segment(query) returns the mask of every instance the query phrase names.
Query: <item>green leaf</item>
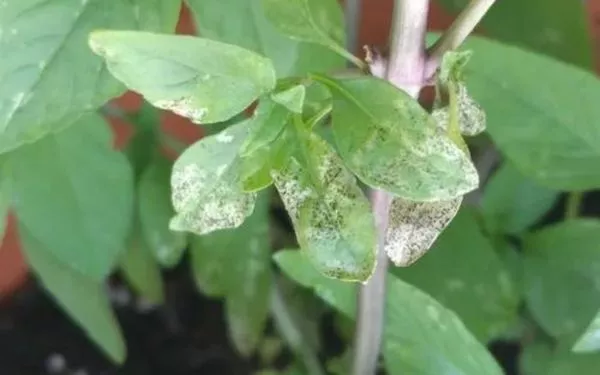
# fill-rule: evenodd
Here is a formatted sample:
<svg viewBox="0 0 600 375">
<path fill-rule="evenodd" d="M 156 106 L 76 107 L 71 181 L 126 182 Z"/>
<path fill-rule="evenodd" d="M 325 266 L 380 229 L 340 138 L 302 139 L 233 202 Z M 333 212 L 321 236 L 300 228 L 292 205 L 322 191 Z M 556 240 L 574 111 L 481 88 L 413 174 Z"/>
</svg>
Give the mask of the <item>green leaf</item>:
<svg viewBox="0 0 600 375">
<path fill-rule="evenodd" d="M 51 294 L 57 302 L 96 345 L 113 361 L 120 364 L 124 362 L 126 354 L 126 349 L 123 337 L 104 290 L 103 282 L 87 276 L 74 269 L 67 263 L 53 256 L 54 251 L 38 240 L 36 235 L 32 234 L 28 227 L 19 225 L 19 234 L 23 245 L 23 249 L 32 268 L 44 286 Z M 86 249 L 85 246 L 78 250 Z"/>
<path fill-rule="evenodd" d="M 509 163 L 505 163 L 494 174 L 486 185 L 481 203 L 482 213 L 490 231 L 517 235 L 525 231 L 539 220 L 554 204 L 558 197 L 558 192 L 541 186 L 525 177 Z"/>
<path fill-rule="evenodd" d="M 11 204 L 11 190 L 10 186 L 11 182 L 10 179 L 3 176 L 0 179 L 0 245 L 1 247 L 5 234 L 6 226 L 10 208 Z M 0 165 L 0 171 L 4 176 L 4 171 L 3 166 Z"/>
<path fill-rule="evenodd" d="M 226 311 L 230 337 L 240 353 L 245 356 L 249 356 L 254 352 L 262 337 L 268 313 L 271 283 L 269 228 L 268 214 L 269 202 L 268 195 L 263 193 L 258 201 L 254 212 L 240 228 L 223 230 L 195 238 L 192 244 L 192 261 L 194 274 L 199 288 L 214 296 L 224 296 L 226 300 Z"/>
<path fill-rule="evenodd" d="M 525 346 L 520 361 L 520 368 L 523 375 L 575 375 L 573 374 L 588 375 L 597 374 L 600 370 L 600 355 L 596 354 L 575 354 L 559 349 L 553 349 L 547 344 L 540 342 L 535 342 L 532 344 Z"/>
<path fill-rule="evenodd" d="M 600 82 L 593 74 L 546 57 L 481 38 L 470 38 L 465 47 L 474 52 L 468 67 L 467 82 L 470 92 L 486 111 L 488 131 L 498 148 L 519 171 L 543 185 L 559 190 L 570 190 L 581 191 L 600 187 L 600 174 L 596 172 L 596 167 L 600 162 L 600 145 L 592 140 L 600 139 L 600 129 L 597 125 L 597 120 L 600 116 L 600 109 L 595 98 L 600 97 Z"/>
<path fill-rule="evenodd" d="M 26 229 L 30 237 L 46 249 L 60 262 L 64 263 L 85 276 L 99 281 L 108 275 L 124 250 L 131 223 L 133 207 L 133 173 L 125 156 L 111 148 L 112 138 L 108 125 L 97 115 L 89 115 L 84 117 L 74 126 L 64 131 L 48 136 L 32 145 L 23 146 L 8 156 L 8 171 L 12 186 L 12 199 L 20 227 Z"/>
<path fill-rule="evenodd" d="M 331 71 L 345 66 L 345 61 L 336 54 L 319 45 L 296 41 L 284 36 L 266 20 L 261 0 L 186 0 L 193 12 L 197 21 L 197 29 L 202 36 L 248 49 L 260 54 L 272 60 L 278 77 L 297 76 L 312 72 L 322 72 Z"/>
<path fill-rule="evenodd" d="M 384 347 L 383 352 L 387 370 L 390 375 L 400 374 L 439 375 L 452 368 L 453 374 L 468 375 L 499 375 L 503 373 L 489 352 L 473 337 L 454 313 L 446 309 L 431 297 L 390 274 L 388 278 L 386 308 L 386 325 L 384 329 Z M 281 251 L 276 254 L 275 259 L 284 272 L 301 285 L 313 289 L 317 295 L 337 309 L 351 317 L 355 317 L 356 295 L 356 285 L 327 278 L 317 272 L 298 251 Z"/>
<path fill-rule="evenodd" d="M 275 71 L 269 60 L 255 53 L 236 46 L 197 37 L 180 35 L 165 35 L 146 32 L 116 31 L 96 31 L 90 35 L 89 44 L 92 49 L 106 60 L 108 69 L 113 75 L 130 89 L 139 92 L 151 103 L 158 108 L 170 110 L 197 123 L 209 124 L 227 120 L 241 112 L 260 96 L 271 91 L 275 86 Z"/>
<path fill-rule="evenodd" d="M 224 130 L 219 133 L 202 139 L 191 146 L 178 158 L 174 165 L 171 180 L 173 205 L 177 214 L 171 221 L 170 228 L 177 231 L 189 231 L 199 235 L 206 234 L 220 229 L 233 228 L 240 226 L 243 222 L 253 211 L 255 202 L 256 194 L 244 192 L 240 181 L 239 174 L 241 164 L 238 153 L 241 146 L 248 135 L 248 122 L 244 121 Z"/>
<path fill-rule="evenodd" d="M 598 267 L 600 259 L 600 221 L 591 219 L 577 219 L 560 223 L 541 230 L 527 237 L 524 246 L 525 255 L 524 276 L 526 299 L 530 311 L 541 327 L 552 336 L 572 343 L 585 329 L 600 307 L 600 273 Z"/>
<path fill-rule="evenodd" d="M 578 352 L 585 352 L 600 351 L 600 312 L 598 312 L 594 318 L 588 326 L 582 336 L 578 339 L 573 348 L 573 351 Z"/>
<path fill-rule="evenodd" d="M 271 95 L 272 100 L 287 108 L 289 111 L 300 114 L 303 112 L 304 103 L 306 95 L 306 89 L 304 85 L 295 85 L 288 89 L 280 92 L 275 93 Z"/>
<path fill-rule="evenodd" d="M 585 2 L 579 1 L 562 0 L 549 2 L 545 0 L 529 0 L 525 2 L 520 0 L 497 0 L 480 23 L 485 34 L 491 37 L 510 44 L 514 44 L 529 48 L 534 50 L 586 68 L 592 68 L 592 51 L 585 7 Z M 457 12 L 465 8 L 469 0 L 439 0 L 440 4 L 452 11 Z"/>
<path fill-rule="evenodd" d="M 471 209 L 463 208 L 445 231 L 441 235 L 429 253 L 411 267 L 395 269 L 394 273 L 407 282 L 419 288 L 456 313 L 475 336 L 484 343 L 498 336 L 516 319 L 519 305 L 518 293 L 507 269 L 496 253 L 492 244 L 484 235 Z"/>
<path fill-rule="evenodd" d="M 170 182 L 171 164 L 163 158 L 156 158 L 145 170 L 141 176 L 138 187 L 138 212 L 142 237 L 149 250 L 160 264 L 167 267 L 172 267 L 179 263 L 187 244 L 187 239 L 184 233 L 172 231 L 169 227 L 169 223 L 175 212 L 171 201 Z"/>
<path fill-rule="evenodd" d="M 280 136 L 289 120 L 290 112 L 286 107 L 267 97 L 260 99 L 259 105 L 255 111 L 248 125 L 250 129 L 250 133 L 242 145 L 240 152 L 242 156 L 246 156 L 268 147 Z"/>
<path fill-rule="evenodd" d="M 272 172 L 275 185 L 292 220 L 299 244 L 306 255 L 318 270 L 329 277 L 350 281 L 366 281 L 372 273 L 375 265 L 376 239 L 375 227 L 370 205 L 353 176 L 344 166 L 336 153 L 321 138 L 312 133 L 298 142 L 307 142 L 304 146 L 305 155 L 301 163 L 295 158 L 291 158 L 284 170 Z"/>
<path fill-rule="evenodd" d="M 338 2 L 334 0 L 262 0 L 262 3 L 266 17 L 270 23 L 283 33 L 293 39 L 322 45 L 343 56 L 350 54 L 344 50 L 345 43 L 344 18 L 342 10 Z"/>
<path fill-rule="evenodd" d="M 101 0 L 57 0 L 53 1 L 35 0 L 7 0 L 0 13 L 0 111 L 0 152 L 6 152 L 39 139 L 48 134 L 59 131 L 75 123 L 83 113 L 93 110 L 124 91 L 122 86 L 108 74 L 103 64 L 87 47 L 86 42 L 89 32 L 99 28 L 126 29 L 138 28 L 158 32 L 173 32 L 178 18 L 180 2 L 172 0 L 115 0 L 108 2 Z"/>
<path fill-rule="evenodd" d="M 446 200 L 458 197 L 476 188 L 479 182 L 477 172 L 469 157 L 449 139 L 417 101 L 385 81 L 371 77 L 336 80 L 320 76 L 316 78 L 329 87 L 333 95 L 333 127 L 334 135 L 340 154 L 350 169 L 364 182 L 370 186 L 388 191 L 402 198 L 418 201 Z"/>
<path fill-rule="evenodd" d="M 161 304 L 164 300 L 164 289 L 161 272 L 160 268 L 153 256 L 152 252 L 141 238 L 136 233 L 122 257 L 121 264 L 121 269 L 125 278 L 129 284 L 138 293 L 150 302 L 157 304 Z"/>
<path fill-rule="evenodd" d="M 125 149 L 125 153 L 129 159 L 135 172 L 135 178 L 137 184 L 141 176 L 156 155 L 156 150 L 159 145 L 159 137 L 161 129 L 161 111 L 151 105 L 147 102 L 143 102 L 142 106 L 138 112 L 128 117 L 128 119 L 135 127 L 135 132 L 127 144 Z"/>
</svg>

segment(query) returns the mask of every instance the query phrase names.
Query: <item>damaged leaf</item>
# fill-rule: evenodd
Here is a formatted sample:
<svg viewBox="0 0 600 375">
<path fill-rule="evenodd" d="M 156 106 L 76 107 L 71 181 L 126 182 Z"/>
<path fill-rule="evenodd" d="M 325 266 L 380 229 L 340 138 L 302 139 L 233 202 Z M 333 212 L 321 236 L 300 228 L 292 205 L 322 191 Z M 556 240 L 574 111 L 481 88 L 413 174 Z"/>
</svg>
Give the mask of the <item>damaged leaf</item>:
<svg viewBox="0 0 600 375">
<path fill-rule="evenodd" d="M 105 59 L 109 71 L 130 89 L 140 93 L 151 103 L 158 108 L 169 110 L 196 123 L 209 124 L 227 120 L 241 112 L 261 95 L 270 92 L 275 86 L 275 72 L 271 61 L 255 53 L 237 46 L 192 36 L 154 34 L 156 33 L 125 31 L 97 31 L 90 35 L 89 44 L 93 51 Z"/>
<path fill-rule="evenodd" d="M 319 271 L 328 277 L 351 281 L 365 281 L 370 277 L 375 265 L 376 237 L 375 228 L 369 202 L 362 192 L 353 175 L 345 168 L 335 152 L 320 138 L 312 132 L 305 140 L 308 159 L 301 164 L 295 158 L 291 158 L 286 168 L 273 174 L 274 181 L 293 223 L 301 248 Z M 309 172 L 308 167 L 315 171 L 314 175 Z"/>
<path fill-rule="evenodd" d="M 399 197 L 416 201 L 433 201 L 457 198 L 477 187 L 479 181 L 477 172 L 469 157 L 438 127 L 432 117 L 410 96 L 383 80 L 371 77 L 366 77 L 337 80 L 317 75 L 316 79 L 328 86 L 333 95 L 333 132 L 340 154 L 350 169 L 364 182 L 372 187 L 388 191 Z"/>
<path fill-rule="evenodd" d="M 255 193 L 247 193 L 243 191 L 239 177 L 240 161 L 238 151 L 248 134 L 248 121 L 243 121 L 217 134 L 202 139 L 187 149 L 174 164 L 171 180 L 173 205 L 177 214 L 170 222 L 170 229 L 180 231 L 189 231 L 199 235 L 205 234 L 221 229 L 239 227 L 253 211 L 256 197 Z"/>
</svg>

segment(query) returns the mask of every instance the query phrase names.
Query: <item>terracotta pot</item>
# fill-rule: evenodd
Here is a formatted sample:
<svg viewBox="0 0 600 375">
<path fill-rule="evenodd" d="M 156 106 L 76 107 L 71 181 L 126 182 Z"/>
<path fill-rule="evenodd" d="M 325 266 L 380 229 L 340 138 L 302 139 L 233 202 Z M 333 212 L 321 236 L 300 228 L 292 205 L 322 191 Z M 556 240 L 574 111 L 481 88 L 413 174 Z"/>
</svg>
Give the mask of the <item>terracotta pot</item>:
<svg viewBox="0 0 600 375">
<path fill-rule="evenodd" d="M 4 241 L 0 249 L 0 299 L 14 293 L 27 279 L 27 266 L 21 254 L 13 216 L 10 215 Z M 362 20 L 359 31 L 359 45 L 366 45 L 385 46 L 390 28 L 393 0 L 370 0 L 363 1 Z M 189 144 L 199 139 L 202 135 L 201 129 L 187 120 L 168 112 L 164 112 L 162 116 L 162 127 L 164 131 L 183 143 Z M 115 135 L 115 146 L 119 148 L 125 145 L 133 132 L 133 126 L 115 118 L 108 118 Z M 430 10 L 429 21 L 429 26 L 433 31 L 447 28 L 453 19 L 447 14 L 434 2 Z M 142 102 L 141 98 L 135 93 L 129 92 L 118 98 L 113 102 L 126 111 L 134 111 L 138 109 Z M 587 4 L 595 40 L 600 40 L 600 2 L 589 2 Z M 195 29 L 189 10 L 184 8 L 181 13 L 180 21 L 177 28 L 177 32 L 183 34 L 194 34 Z M 595 48 L 596 54 L 600 53 L 600 44 L 596 43 Z M 600 72 L 600 59 L 596 59 L 598 68 Z M 172 152 L 169 156 L 175 156 Z"/>
</svg>

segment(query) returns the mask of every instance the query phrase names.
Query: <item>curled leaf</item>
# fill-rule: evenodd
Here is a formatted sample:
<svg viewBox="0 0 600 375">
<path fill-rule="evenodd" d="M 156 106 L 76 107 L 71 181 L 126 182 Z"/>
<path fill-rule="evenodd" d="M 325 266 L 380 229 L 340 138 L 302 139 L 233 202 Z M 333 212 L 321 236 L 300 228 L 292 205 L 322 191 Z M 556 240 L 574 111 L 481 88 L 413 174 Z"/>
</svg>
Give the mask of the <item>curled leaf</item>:
<svg viewBox="0 0 600 375">
<path fill-rule="evenodd" d="M 187 149 L 174 164 L 171 180 L 173 205 L 177 214 L 170 222 L 171 230 L 188 231 L 201 235 L 221 229 L 238 227 L 243 223 L 246 217 L 252 213 L 256 197 L 255 193 L 247 193 L 243 191 L 239 178 L 240 160 L 238 154 L 238 150 L 248 133 L 247 122 L 243 121 L 215 135 L 202 139 Z"/>
</svg>

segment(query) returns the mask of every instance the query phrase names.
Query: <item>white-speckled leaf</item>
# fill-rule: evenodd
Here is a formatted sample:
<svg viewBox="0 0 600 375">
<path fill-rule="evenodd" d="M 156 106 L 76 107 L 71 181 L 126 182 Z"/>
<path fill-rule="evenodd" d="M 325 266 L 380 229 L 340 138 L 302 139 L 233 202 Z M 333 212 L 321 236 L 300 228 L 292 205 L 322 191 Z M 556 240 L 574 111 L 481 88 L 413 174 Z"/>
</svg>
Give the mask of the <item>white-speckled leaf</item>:
<svg viewBox="0 0 600 375">
<path fill-rule="evenodd" d="M 461 205 L 462 197 L 450 200 L 435 202 L 416 202 L 395 198 L 392 202 L 390 210 L 388 227 L 385 240 L 385 251 L 396 266 L 408 266 L 412 264 L 427 252 L 439 235 L 453 219 Z"/>
<path fill-rule="evenodd" d="M 244 193 L 239 178 L 239 162 L 238 151 L 248 133 L 248 122 L 244 121 L 224 130 L 217 134 L 202 139 L 187 149 L 174 164 L 171 180 L 173 205 L 177 214 L 171 221 L 170 228 L 174 230 L 192 232 L 200 235 L 205 234 L 221 229 L 238 227 L 253 210 L 256 197 L 255 193 Z"/>
<path fill-rule="evenodd" d="M 297 237 L 302 249 L 318 270 L 326 276 L 351 281 L 366 281 L 372 273 L 375 265 L 376 237 L 374 222 L 369 203 L 357 183 L 353 175 L 346 169 L 337 155 L 320 137 L 313 133 L 307 139 L 307 148 L 313 164 L 309 167 L 316 171 L 316 176 L 312 176 L 295 158 L 291 158 L 287 167 L 280 172 L 273 172 L 275 185 L 292 219 Z M 312 181 L 316 177 L 319 181 Z"/>
<path fill-rule="evenodd" d="M 319 76 L 318 79 L 329 87 L 333 96 L 333 132 L 340 154 L 350 169 L 364 182 L 373 187 L 391 192 L 399 197 L 416 201 L 436 201 L 456 198 L 476 188 L 479 182 L 477 172 L 469 157 L 458 147 L 452 141 L 418 102 L 386 81 L 372 77 L 365 77 L 340 80 Z"/>
<path fill-rule="evenodd" d="M 89 43 L 92 50 L 105 59 L 110 72 L 130 89 L 139 92 L 156 107 L 172 111 L 197 123 L 213 123 L 227 120 L 239 113 L 261 95 L 272 90 L 276 81 L 274 68 L 270 60 L 240 47 L 198 37 L 178 35 L 177 36 L 143 32 L 117 31 L 97 31 L 90 35 Z"/>
</svg>

